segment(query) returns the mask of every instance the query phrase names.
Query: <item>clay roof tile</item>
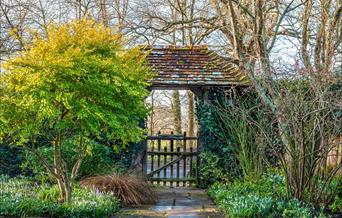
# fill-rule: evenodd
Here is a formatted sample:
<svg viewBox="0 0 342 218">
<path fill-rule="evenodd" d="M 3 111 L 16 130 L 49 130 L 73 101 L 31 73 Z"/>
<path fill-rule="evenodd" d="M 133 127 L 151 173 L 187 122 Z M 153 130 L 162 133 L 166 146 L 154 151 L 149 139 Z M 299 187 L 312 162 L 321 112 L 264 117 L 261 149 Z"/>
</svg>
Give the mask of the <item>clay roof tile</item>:
<svg viewBox="0 0 342 218">
<path fill-rule="evenodd" d="M 184 87 L 189 86 L 221 86 L 244 85 L 248 85 L 249 81 L 247 77 L 243 73 L 239 71 L 233 60 L 226 58 L 220 56 L 213 51 L 209 50 L 207 46 L 193 46 L 189 47 L 171 46 L 157 46 L 151 47 L 149 46 L 141 47 L 143 51 L 147 54 L 146 58 L 152 69 L 157 75 L 152 82 L 152 86 L 180 86 Z"/>
</svg>

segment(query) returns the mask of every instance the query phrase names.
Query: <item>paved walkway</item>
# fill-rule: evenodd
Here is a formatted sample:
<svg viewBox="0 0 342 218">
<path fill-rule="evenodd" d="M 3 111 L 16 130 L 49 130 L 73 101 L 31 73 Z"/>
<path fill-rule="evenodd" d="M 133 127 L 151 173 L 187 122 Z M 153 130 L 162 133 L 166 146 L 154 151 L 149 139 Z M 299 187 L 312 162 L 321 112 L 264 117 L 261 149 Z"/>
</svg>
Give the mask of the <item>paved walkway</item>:
<svg viewBox="0 0 342 218">
<path fill-rule="evenodd" d="M 222 218 L 224 217 L 219 211 L 215 205 L 204 190 L 187 187 L 172 188 L 168 187 L 157 188 L 156 190 L 158 198 L 158 201 L 156 205 L 140 206 L 132 208 L 127 208 L 122 210 L 121 214 L 115 217 L 136 218 L 145 218 L 159 217 L 180 218 L 186 217 L 201 218 Z"/>
</svg>

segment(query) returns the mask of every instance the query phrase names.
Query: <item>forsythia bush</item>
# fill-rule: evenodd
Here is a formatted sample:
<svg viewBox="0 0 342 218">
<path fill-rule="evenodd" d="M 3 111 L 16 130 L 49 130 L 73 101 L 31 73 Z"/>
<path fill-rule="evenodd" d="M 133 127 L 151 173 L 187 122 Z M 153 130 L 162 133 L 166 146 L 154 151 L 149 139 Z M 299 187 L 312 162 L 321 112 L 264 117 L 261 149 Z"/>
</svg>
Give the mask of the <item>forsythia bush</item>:
<svg viewBox="0 0 342 218">
<path fill-rule="evenodd" d="M 59 185 L 63 201 L 72 201 L 73 184 L 80 173 L 81 166 L 86 157 L 93 155 L 95 144 L 105 138 L 113 147 L 124 146 L 131 142 L 139 142 L 145 130 L 139 125 L 146 116 L 149 110 L 145 107 L 144 101 L 149 92 L 146 89 L 152 76 L 149 68 L 145 63 L 145 57 L 138 48 L 128 49 L 124 46 L 122 36 L 114 33 L 103 25 L 92 20 L 85 19 L 66 23 L 48 25 L 46 34 L 32 33 L 33 40 L 15 57 L 4 64 L 5 70 L 0 78 L 0 141 L 5 140 L 16 146 L 20 146 L 35 157 L 48 173 Z M 69 163 L 65 154 L 65 147 L 72 148 L 78 156 Z M 40 138 L 53 148 L 48 158 L 44 155 Z"/>
</svg>

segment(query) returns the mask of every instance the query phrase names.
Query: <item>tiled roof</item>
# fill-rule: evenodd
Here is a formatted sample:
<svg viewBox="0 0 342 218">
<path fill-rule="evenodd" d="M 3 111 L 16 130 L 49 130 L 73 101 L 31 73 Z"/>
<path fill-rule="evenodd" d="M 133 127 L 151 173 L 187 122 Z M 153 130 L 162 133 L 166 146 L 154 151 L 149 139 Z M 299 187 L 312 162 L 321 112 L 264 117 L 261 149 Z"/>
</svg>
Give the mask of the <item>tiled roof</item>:
<svg viewBox="0 0 342 218">
<path fill-rule="evenodd" d="M 153 70 L 157 74 L 152 83 L 152 87 L 179 87 L 202 86 L 221 86 L 244 85 L 248 85 L 248 80 L 246 76 L 241 73 L 231 60 L 224 58 L 209 50 L 207 46 L 182 47 L 169 46 L 165 47 L 143 47 L 144 51 L 147 52 L 147 60 Z"/>
</svg>

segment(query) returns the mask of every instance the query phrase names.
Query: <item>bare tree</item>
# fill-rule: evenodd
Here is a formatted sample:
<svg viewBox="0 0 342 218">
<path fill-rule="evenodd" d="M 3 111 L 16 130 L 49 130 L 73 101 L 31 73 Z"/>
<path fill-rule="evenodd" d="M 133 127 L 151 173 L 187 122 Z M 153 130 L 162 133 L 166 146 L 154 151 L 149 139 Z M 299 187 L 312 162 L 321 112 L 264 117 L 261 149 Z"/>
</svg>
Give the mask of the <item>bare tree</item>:
<svg viewBox="0 0 342 218">
<path fill-rule="evenodd" d="M 313 26 L 308 23 L 314 14 L 312 1 L 299 2 L 295 1 L 265 1 L 261 0 L 247 1 L 221 0 L 223 1 L 212 1 L 220 18 L 220 29 L 227 39 L 231 56 L 235 59 L 236 65 L 240 72 L 247 75 L 262 100 L 270 109 L 275 116 L 280 138 L 286 149 L 285 155 L 278 154 L 285 172 L 289 194 L 299 199 L 305 199 L 304 191 L 312 191 L 318 188 L 316 179 L 318 174 L 328 181 L 341 165 L 334 169 L 329 176 L 325 176 L 325 171 L 320 167 L 330 149 L 335 146 L 330 140 L 339 132 L 337 128 L 339 121 L 334 115 L 333 111 L 340 107 L 341 96 L 331 92 L 331 82 L 337 80 L 333 78 L 333 68 L 332 61 L 335 57 L 335 52 L 341 41 L 333 31 L 340 21 L 341 13 L 341 3 L 337 1 L 327 1 L 317 2 L 316 8 L 321 11 L 322 16 L 314 21 L 319 28 L 316 34 L 309 33 Z M 301 81 L 307 84 L 307 89 L 295 88 L 289 88 L 283 85 L 276 76 L 275 70 L 270 59 L 270 55 L 279 38 L 284 35 L 292 36 L 301 41 L 301 48 L 304 65 L 298 73 L 306 73 L 301 75 Z M 303 26 L 297 30 L 300 34 L 292 34 L 284 19 L 291 16 L 296 11 L 298 20 L 303 20 Z M 309 43 L 315 54 L 314 59 L 310 58 L 307 49 Z M 315 201 L 321 196 L 311 196 L 309 201 Z M 311 62 L 315 63 L 313 68 Z M 316 35 L 315 39 L 310 38 Z M 304 14 L 301 18 L 299 14 Z"/>
</svg>

